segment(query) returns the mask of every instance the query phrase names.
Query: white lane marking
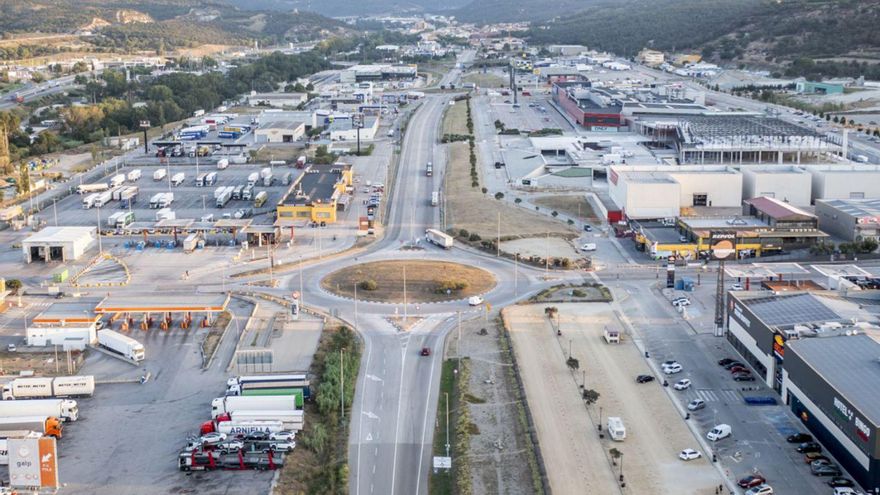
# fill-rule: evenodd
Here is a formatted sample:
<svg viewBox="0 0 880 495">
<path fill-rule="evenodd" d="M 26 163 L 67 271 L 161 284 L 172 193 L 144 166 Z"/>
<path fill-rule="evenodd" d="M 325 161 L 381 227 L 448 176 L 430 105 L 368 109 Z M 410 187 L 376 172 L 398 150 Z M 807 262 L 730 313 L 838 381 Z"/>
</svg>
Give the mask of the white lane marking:
<svg viewBox="0 0 880 495">
<path fill-rule="evenodd" d="M 378 419 L 379 417 L 373 413 L 369 411 L 362 411 L 362 415 L 366 415 L 368 418 L 373 419 Z"/>
<path fill-rule="evenodd" d="M 393 456 L 392 467 L 392 477 L 391 481 L 392 485 L 391 490 L 391 495 L 394 495 L 398 448 L 400 419 L 400 413 L 402 404 L 403 382 L 405 367 L 406 350 L 401 348 L 401 362 L 400 383 L 397 399 L 398 405 L 396 419 Z"/>
<path fill-rule="evenodd" d="M 364 400 L 364 396 L 366 392 L 365 386 L 366 384 L 366 376 L 363 377 L 361 388 L 361 410 L 362 414 L 360 417 L 358 427 L 358 437 L 362 437 L 362 429 Z M 360 470 L 361 464 L 360 460 L 361 448 L 361 443 L 358 441 L 356 458 L 357 462 L 356 475 L 357 480 L 356 485 L 356 495 L 359 494 L 360 482 Z M 369 339 L 364 339 L 367 346 L 367 357 L 365 367 L 365 369 L 369 369 L 369 365 L 371 358 L 372 348 Z"/>
<path fill-rule="evenodd" d="M 435 367 L 436 369 L 437 354 L 435 354 L 434 363 L 431 363 L 431 370 L 429 375 L 428 392 L 426 395 L 425 409 L 423 421 L 422 440 L 420 443 L 419 458 L 418 464 L 417 483 L 415 494 L 419 494 L 419 489 L 421 478 L 421 470 L 424 448 L 424 439 L 427 429 L 427 423 L 429 406 L 433 389 L 433 378 Z"/>
</svg>

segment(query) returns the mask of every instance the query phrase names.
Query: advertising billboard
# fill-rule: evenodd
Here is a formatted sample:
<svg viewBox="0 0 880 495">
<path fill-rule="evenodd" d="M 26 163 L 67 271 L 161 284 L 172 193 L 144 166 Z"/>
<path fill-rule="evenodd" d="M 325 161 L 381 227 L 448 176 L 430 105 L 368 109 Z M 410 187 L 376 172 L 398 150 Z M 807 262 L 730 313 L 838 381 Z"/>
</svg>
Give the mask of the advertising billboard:
<svg viewBox="0 0 880 495">
<path fill-rule="evenodd" d="M 8 446 L 10 486 L 21 487 L 59 488 L 57 461 L 56 440 L 52 437 L 43 437 L 39 438 L 9 439 Z"/>
<path fill-rule="evenodd" d="M 736 238 L 736 232 L 728 232 L 712 231 L 710 234 L 710 242 L 711 256 L 713 260 L 722 260 L 730 258 L 735 254 Z"/>
</svg>

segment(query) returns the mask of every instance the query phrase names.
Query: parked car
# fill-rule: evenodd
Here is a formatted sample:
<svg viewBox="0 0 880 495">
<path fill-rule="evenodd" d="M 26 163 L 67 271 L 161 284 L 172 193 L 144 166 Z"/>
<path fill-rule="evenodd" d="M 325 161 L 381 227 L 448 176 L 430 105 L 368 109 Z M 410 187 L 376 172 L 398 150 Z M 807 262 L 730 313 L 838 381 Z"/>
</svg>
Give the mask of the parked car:
<svg viewBox="0 0 880 495">
<path fill-rule="evenodd" d="M 836 476 L 827 482 L 828 485 L 832 487 L 855 487 L 854 482 L 846 477 Z"/>
<path fill-rule="evenodd" d="M 733 291 L 740 291 L 744 290 L 743 286 L 739 283 L 735 283 L 731 286 L 730 290 Z"/>
<path fill-rule="evenodd" d="M 764 484 L 763 485 L 757 486 L 750 489 L 745 492 L 746 495 L 772 495 L 774 492 L 773 488 L 770 485 Z"/>
<path fill-rule="evenodd" d="M 673 374 L 680 373 L 683 369 L 681 365 L 677 363 L 674 364 L 669 366 L 667 366 L 663 368 L 663 372 L 668 375 Z"/>
<path fill-rule="evenodd" d="M 707 433 L 707 439 L 714 442 L 730 436 L 732 432 L 732 430 L 730 426 L 726 424 L 719 424 Z"/>
<path fill-rule="evenodd" d="M 14 344 L 8 344 L 7 347 L 7 351 L 10 352 L 16 352 L 16 345 Z"/>
<path fill-rule="evenodd" d="M 798 433 L 796 434 L 790 435 L 785 439 L 789 443 L 802 443 L 814 441 L 812 435 L 805 433 Z"/>
<path fill-rule="evenodd" d="M 673 365 L 679 364 L 677 361 L 673 360 L 668 360 L 661 363 L 661 367 L 665 367 Z"/>
<path fill-rule="evenodd" d="M 235 439 L 230 439 L 216 444 L 216 448 L 217 448 L 223 453 L 228 453 L 240 451 L 244 448 L 244 444 L 241 440 Z"/>
<path fill-rule="evenodd" d="M 248 441 L 269 440 L 269 433 L 261 431 L 252 431 L 254 432 L 247 433 L 243 438 Z"/>
<path fill-rule="evenodd" d="M 751 372 L 747 367 L 737 365 L 732 367 L 728 370 L 732 373 L 744 372 L 749 373 Z"/>
<path fill-rule="evenodd" d="M 737 484 L 742 488 L 746 489 L 751 488 L 762 485 L 766 483 L 766 479 L 764 477 L 757 475 L 750 475 L 745 477 L 738 480 Z"/>
<path fill-rule="evenodd" d="M 423 356 L 430 356 L 431 354 L 431 349 L 427 347 L 423 347 L 420 352 L 420 355 Z"/>
<path fill-rule="evenodd" d="M 832 476 L 837 477 L 842 475 L 842 471 L 837 465 L 833 464 L 822 464 L 815 466 L 811 465 L 811 471 L 813 475 L 818 476 Z"/>
<path fill-rule="evenodd" d="M 209 445 L 217 444 L 226 440 L 227 436 L 225 433 L 213 432 L 200 436 L 200 443 Z"/>
<path fill-rule="evenodd" d="M 688 379 L 682 379 L 675 383 L 673 387 L 677 390 L 685 390 L 691 386 L 691 381 Z"/>
<path fill-rule="evenodd" d="M 270 450 L 274 452 L 292 452 L 296 445 L 294 441 L 274 441 L 268 445 L 268 449 L 264 449 L 264 452 Z"/>
<path fill-rule="evenodd" d="M 295 439 L 296 432 L 291 430 L 284 430 L 268 434 L 270 440 L 276 440 L 289 441 Z"/>
<path fill-rule="evenodd" d="M 686 297 L 681 297 L 672 300 L 672 305 L 676 307 L 680 307 L 687 306 L 691 305 L 691 301 Z"/>
<path fill-rule="evenodd" d="M 650 375 L 638 375 L 636 379 L 637 383 L 646 383 L 650 382 L 654 380 L 654 376 Z"/>
<path fill-rule="evenodd" d="M 817 452 L 823 451 L 821 445 L 815 442 L 806 442 L 801 444 L 797 447 L 796 451 L 800 453 Z"/>
<path fill-rule="evenodd" d="M 833 464 L 829 459 L 823 456 L 823 458 L 819 459 L 815 459 L 812 461 L 810 463 L 811 468 L 814 466 L 830 465 Z"/>
<path fill-rule="evenodd" d="M 723 366 L 726 370 L 729 370 L 735 366 L 745 366 L 744 363 L 737 361 L 733 361 Z"/>
<path fill-rule="evenodd" d="M 585 243 L 579 248 L 583 251 L 587 251 L 588 252 L 597 250 L 597 245 L 594 243 Z"/>
<path fill-rule="evenodd" d="M 588 232 L 592 232 L 593 229 L 591 225 L 587 224 L 585 224 L 584 227 L 584 231 Z"/>
<path fill-rule="evenodd" d="M 732 363 L 736 362 L 736 360 L 729 358 L 724 358 L 720 360 L 716 363 L 720 366 L 725 366 Z"/>
<path fill-rule="evenodd" d="M 741 372 L 737 372 L 739 373 L 734 373 L 733 378 L 734 381 L 755 381 L 755 378 L 749 373 Z"/>
<path fill-rule="evenodd" d="M 706 407 L 706 404 L 704 400 L 700 399 L 694 399 L 688 403 L 687 408 L 690 411 L 694 411 L 702 409 Z"/>
<path fill-rule="evenodd" d="M 853 488 L 849 487 L 835 487 L 834 490 L 833 495 L 863 495 L 862 493 L 857 491 Z"/>
<path fill-rule="evenodd" d="M 679 453 L 679 458 L 685 461 L 701 458 L 701 453 L 693 449 L 684 449 Z"/>
<path fill-rule="evenodd" d="M 483 297 L 477 296 L 471 296 L 468 300 L 468 304 L 471 306 L 476 306 L 481 305 L 484 301 Z"/>
<path fill-rule="evenodd" d="M 819 460 L 824 460 L 830 463 L 830 459 L 824 455 L 820 452 L 810 452 L 805 454 L 804 461 L 806 464 L 810 464 L 814 461 Z"/>
</svg>

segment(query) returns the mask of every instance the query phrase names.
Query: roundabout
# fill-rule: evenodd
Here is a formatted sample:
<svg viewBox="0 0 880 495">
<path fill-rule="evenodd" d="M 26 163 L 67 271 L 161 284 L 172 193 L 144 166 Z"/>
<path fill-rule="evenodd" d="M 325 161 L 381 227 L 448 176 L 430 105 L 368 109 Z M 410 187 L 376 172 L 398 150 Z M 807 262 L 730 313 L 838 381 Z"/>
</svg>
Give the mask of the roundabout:
<svg viewBox="0 0 880 495">
<path fill-rule="evenodd" d="M 471 296 L 484 294 L 494 288 L 496 284 L 495 276 L 487 270 L 459 263 L 435 260 L 414 259 L 412 260 L 390 260 L 369 262 L 348 266 L 329 274 L 321 280 L 321 286 L 324 290 L 341 297 L 373 302 L 398 303 L 434 303 L 461 300 Z"/>
</svg>

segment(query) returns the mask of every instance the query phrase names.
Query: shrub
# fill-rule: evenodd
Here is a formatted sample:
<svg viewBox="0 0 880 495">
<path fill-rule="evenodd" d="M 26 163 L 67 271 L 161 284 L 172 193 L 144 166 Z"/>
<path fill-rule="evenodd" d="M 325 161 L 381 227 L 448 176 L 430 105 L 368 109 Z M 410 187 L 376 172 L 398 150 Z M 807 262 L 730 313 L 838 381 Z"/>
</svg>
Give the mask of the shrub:
<svg viewBox="0 0 880 495">
<path fill-rule="evenodd" d="M 469 236 L 469 232 L 465 229 L 460 229 L 459 232 L 459 236 L 463 238 L 468 238 Z"/>
<path fill-rule="evenodd" d="M 459 280 L 442 280 L 437 282 L 437 286 L 435 289 L 435 293 L 442 294 L 449 292 L 455 292 L 463 290 L 467 288 L 469 284 L 465 281 Z"/>
<path fill-rule="evenodd" d="M 479 187 L 479 182 L 475 180 L 473 180 L 472 183 L 472 187 L 475 188 Z"/>
<path fill-rule="evenodd" d="M 23 285 L 20 279 L 11 279 L 6 282 L 6 287 L 14 294 L 18 292 L 22 287 Z"/>
<path fill-rule="evenodd" d="M 500 200 L 504 198 L 504 193 L 500 192 L 497 192 L 494 196 L 496 200 Z"/>
<path fill-rule="evenodd" d="M 482 187 L 484 188 L 481 188 L 482 193 L 485 194 L 489 191 L 488 190 L 486 187 Z"/>
<path fill-rule="evenodd" d="M 518 204 L 522 203 L 522 199 L 520 198 L 515 198 L 514 202 L 517 204 Z"/>
<path fill-rule="evenodd" d="M 469 241 L 475 242 L 481 240 L 481 236 L 476 233 L 471 233 L 469 237 L 468 236 Z"/>
<path fill-rule="evenodd" d="M 571 292 L 573 297 L 583 298 L 587 296 L 587 293 L 584 291 L 579 289 L 575 289 Z"/>
<path fill-rule="evenodd" d="M 359 287 L 363 290 L 369 291 L 373 291 L 377 290 L 378 286 L 377 282 L 374 280 L 365 280 L 358 283 Z"/>
<path fill-rule="evenodd" d="M 551 214 L 553 217 L 557 217 L 558 216 L 558 212 L 554 210 L 554 211 L 551 212 Z"/>
<path fill-rule="evenodd" d="M 567 221 L 568 225 L 573 225 L 574 223 L 574 221 L 572 219 L 568 219 Z"/>
</svg>

